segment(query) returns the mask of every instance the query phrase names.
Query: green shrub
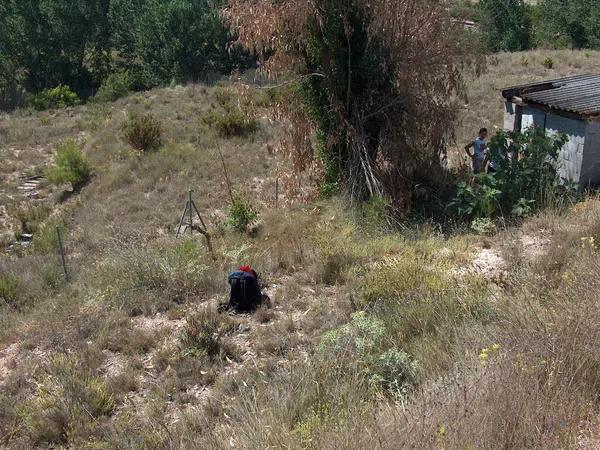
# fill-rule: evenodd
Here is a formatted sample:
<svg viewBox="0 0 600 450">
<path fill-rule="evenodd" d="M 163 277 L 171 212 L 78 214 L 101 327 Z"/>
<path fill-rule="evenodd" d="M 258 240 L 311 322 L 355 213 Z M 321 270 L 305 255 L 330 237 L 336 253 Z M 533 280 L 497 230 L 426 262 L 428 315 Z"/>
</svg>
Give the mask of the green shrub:
<svg viewBox="0 0 600 450">
<path fill-rule="evenodd" d="M 124 138 L 134 149 L 145 152 L 159 149 L 162 145 L 162 135 L 163 131 L 161 122 L 151 114 L 139 115 L 135 113 L 131 113 L 122 127 Z"/>
<path fill-rule="evenodd" d="M 247 112 L 236 110 L 230 110 L 222 112 L 218 112 L 213 110 L 205 114 L 202 118 L 203 123 L 216 131 L 218 135 L 225 138 L 238 137 L 245 137 L 255 133 L 258 129 L 258 121 Z"/>
<path fill-rule="evenodd" d="M 94 102 L 104 103 L 116 101 L 117 100 L 128 95 L 131 91 L 131 87 L 132 81 L 129 72 L 125 71 L 111 74 L 103 81 L 101 87 L 93 98 Z"/>
<path fill-rule="evenodd" d="M 33 253 L 40 254 L 47 254 L 59 251 L 58 250 L 58 238 L 56 232 L 57 222 L 49 221 L 40 226 L 33 238 L 31 249 L 32 249 Z M 58 224 L 63 242 L 65 241 L 67 229 L 64 223 L 60 222 Z"/>
<path fill-rule="evenodd" d="M 249 228 L 255 222 L 258 217 L 258 212 L 247 196 L 242 193 L 238 192 L 234 193 L 233 200 L 230 206 L 229 213 L 228 225 L 240 232 L 246 232 Z"/>
<path fill-rule="evenodd" d="M 471 225 L 471 229 L 477 233 L 483 235 L 493 235 L 496 231 L 496 226 L 494 222 L 489 218 L 477 218 L 472 221 Z"/>
<path fill-rule="evenodd" d="M 0 301 L 5 303 L 11 306 L 15 306 L 18 300 L 18 294 L 19 290 L 20 282 L 19 278 L 13 275 L 5 274 L 0 274 Z"/>
<path fill-rule="evenodd" d="M 95 375 L 92 370 L 74 356 L 61 354 L 53 357 L 47 367 L 37 381 L 37 387 L 34 396 L 20 407 L 19 414 L 30 437 L 36 444 L 45 443 L 64 443 L 68 438 L 81 437 L 86 438 L 97 425 L 98 419 L 109 414 L 114 409 L 115 403 L 114 399 L 108 392 L 104 381 Z"/>
<path fill-rule="evenodd" d="M 80 101 L 76 93 L 70 90 L 68 86 L 60 85 L 54 88 L 44 90 L 37 94 L 29 96 L 28 102 L 30 106 L 39 111 L 50 109 L 56 109 L 70 107 L 77 105 Z"/>
<path fill-rule="evenodd" d="M 319 350 L 328 357 L 339 358 L 340 364 L 346 362 L 357 367 L 368 382 L 374 387 L 393 395 L 400 396 L 404 395 L 408 386 L 414 382 L 416 367 L 415 361 L 407 354 L 395 348 L 390 348 L 391 340 L 384 322 L 364 312 L 354 313 L 350 323 L 327 333 L 323 336 L 319 345 Z M 343 356 L 353 355 L 346 361 L 342 361 Z"/>
<path fill-rule="evenodd" d="M 213 93 L 217 102 L 222 108 L 227 109 L 231 109 L 234 101 L 234 96 L 235 98 L 234 92 L 230 89 L 224 86 L 218 86 L 214 89 Z"/>
<path fill-rule="evenodd" d="M 570 180 L 561 179 L 558 172 L 559 154 L 569 138 L 565 135 L 549 136 L 540 128 L 532 128 L 524 132 L 498 132 L 489 145 L 490 158 L 497 163 L 497 171 L 493 174 L 477 174 L 475 188 L 468 183 L 462 182 L 458 184 L 457 194 L 450 206 L 456 209 L 459 215 L 466 217 L 493 217 L 497 215 L 523 217 L 544 206 L 552 204 L 560 206 L 565 200 L 572 201 L 577 199 L 577 189 Z"/>
<path fill-rule="evenodd" d="M 61 185 L 66 183 L 70 183 L 75 191 L 80 189 L 90 180 L 92 169 L 87 159 L 74 140 L 67 140 L 57 148 L 54 165 L 46 170 L 46 176 L 49 182 L 56 185 Z"/>
<path fill-rule="evenodd" d="M 190 300 L 210 295 L 215 292 L 220 292 L 224 286 L 221 277 L 205 262 L 211 260 L 200 242 L 190 239 L 173 247 L 167 246 L 147 246 L 141 249 L 130 248 L 112 254 L 97 264 L 92 282 L 101 297 L 107 300 L 110 306 L 123 311 L 129 315 L 151 315 L 169 310 Z"/>
<path fill-rule="evenodd" d="M 52 211 L 52 207 L 48 204 L 44 204 L 30 205 L 22 206 L 18 208 L 14 215 L 19 222 L 21 227 L 21 231 L 27 231 L 30 233 L 35 233 L 43 222 L 49 217 Z"/>
<path fill-rule="evenodd" d="M 546 57 L 543 62 L 542 64 L 545 68 L 549 69 L 553 69 L 555 63 L 554 62 L 553 58 L 549 57 Z"/>
</svg>

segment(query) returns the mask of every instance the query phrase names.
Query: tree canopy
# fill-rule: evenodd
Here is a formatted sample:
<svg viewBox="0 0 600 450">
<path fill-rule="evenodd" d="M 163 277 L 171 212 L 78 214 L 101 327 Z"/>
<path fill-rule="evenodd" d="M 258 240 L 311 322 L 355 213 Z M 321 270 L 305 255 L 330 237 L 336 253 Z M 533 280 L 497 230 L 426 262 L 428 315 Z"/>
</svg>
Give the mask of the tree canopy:
<svg viewBox="0 0 600 450">
<path fill-rule="evenodd" d="M 291 97 L 281 104 L 280 116 L 289 127 L 280 149 L 294 162 L 293 173 L 297 180 L 299 173 L 307 170 L 320 173 L 321 188 L 325 190 L 340 189 L 359 201 L 375 196 L 391 196 L 399 210 L 406 212 L 411 208 L 418 186 L 428 186 L 438 181 L 434 174 L 439 173 L 441 156 L 456 114 L 450 98 L 462 89 L 461 66 L 461 35 L 450 21 L 448 2 L 431 0 L 365 1 L 316 0 L 309 2 L 298 0 L 231 0 L 224 13 L 245 48 L 258 51 L 264 71 L 293 78 Z M 316 130 L 317 144 L 313 146 L 311 135 Z"/>
</svg>

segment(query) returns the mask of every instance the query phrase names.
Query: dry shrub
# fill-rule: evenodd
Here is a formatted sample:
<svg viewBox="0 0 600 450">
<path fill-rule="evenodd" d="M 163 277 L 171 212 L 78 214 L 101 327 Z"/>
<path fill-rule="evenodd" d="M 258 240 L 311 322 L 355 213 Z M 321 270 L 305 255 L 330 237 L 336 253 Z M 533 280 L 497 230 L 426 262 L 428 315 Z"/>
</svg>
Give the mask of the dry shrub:
<svg viewBox="0 0 600 450">
<path fill-rule="evenodd" d="M 94 374 L 90 367 L 76 357 L 58 354 L 53 356 L 43 374 L 39 376 L 35 395 L 22 406 L 19 413 L 23 420 L 28 433 L 32 441 L 37 444 L 44 442 L 53 443 L 60 443 L 79 438 L 85 438 L 94 433 L 100 418 L 109 414 L 114 409 L 115 403 L 114 398 L 109 394 L 103 381 Z"/>
<path fill-rule="evenodd" d="M 139 115 L 131 112 L 126 122 L 122 125 L 122 130 L 124 138 L 134 149 L 144 152 L 160 149 L 162 143 L 162 135 L 163 131 L 161 122 L 151 114 Z"/>
<path fill-rule="evenodd" d="M 232 331 L 234 327 L 234 322 L 225 315 L 223 315 L 212 309 L 207 308 L 196 314 L 189 316 L 186 320 L 187 324 L 183 331 L 181 338 L 181 346 L 184 354 L 187 355 L 207 357 L 210 359 L 222 359 L 231 354 L 231 349 L 223 343 L 224 336 Z"/>
<path fill-rule="evenodd" d="M 109 300 L 113 307 L 121 309 L 131 315 L 150 315 L 165 311 L 191 300 L 224 290 L 224 282 L 218 268 L 213 265 L 211 257 L 199 241 L 185 240 L 173 246 L 164 244 L 150 245 L 142 249 L 136 247 L 116 249 L 104 259 L 98 262 L 92 273 L 91 287 L 96 291 L 99 298 Z"/>
</svg>

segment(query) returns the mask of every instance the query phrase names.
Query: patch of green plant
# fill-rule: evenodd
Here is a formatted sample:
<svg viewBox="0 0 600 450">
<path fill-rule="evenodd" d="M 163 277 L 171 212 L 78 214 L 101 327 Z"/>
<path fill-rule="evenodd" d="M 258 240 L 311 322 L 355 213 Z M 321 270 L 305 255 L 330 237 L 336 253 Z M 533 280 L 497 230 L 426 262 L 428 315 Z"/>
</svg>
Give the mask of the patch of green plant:
<svg viewBox="0 0 600 450">
<path fill-rule="evenodd" d="M 553 58 L 549 57 L 546 57 L 542 63 L 543 66 L 548 69 L 553 69 L 554 67 L 555 62 L 554 62 Z"/>
<path fill-rule="evenodd" d="M 388 228 L 391 221 L 390 207 L 391 203 L 390 199 L 382 196 L 373 196 L 368 201 L 361 204 L 360 207 L 362 222 L 367 228 L 374 229 L 384 229 Z"/>
<path fill-rule="evenodd" d="M 151 114 L 140 115 L 135 113 L 130 113 L 128 118 L 122 126 L 122 131 L 125 141 L 135 149 L 142 152 L 157 150 L 162 146 L 162 138 L 163 128 L 161 122 Z"/>
<path fill-rule="evenodd" d="M 54 88 L 44 90 L 37 94 L 31 95 L 29 96 L 28 101 L 29 106 L 40 111 L 51 109 L 58 109 L 75 106 L 75 105 L 79 104 L 80 100 L 76 93 L 70 90 L 68 86 L 64 85 L 60 85 Z"/>
<path fill-rule="evenodd" d="M 39 227 L 49 216 L 52 211 L 52 207 L 45 203 L 41 204 L 24 206 L 18 208 L 14 215 L 21 225 L 21 230 L 18 232 L 25 231 L 31 233 L 35 233 Z"/>
<path fill-rule="evenodd" d="M 258 217 L 258 211 L 247 195 L 241 192 L 236 192 L 233 196 L 232 202 L 229 209 L 228 225 L 237 231 L 242 232 L 247 232 L 250 226 L 254 224 Z"/>
<path fill-rule="evenodd" d="M 128 95 L 131 91 L 132 80 L 128 71 L 118 72 L 110 74 L 102 83 L 101 86 L 95 96 L 93 97 L 92 101 L 100 103 L 104 103 L 113 102 Z"/>
<path fill-rule="evenodd" d="M 496 226 L 492 219 L 488 218 L 477 218 L 472 221 L 471 225 L 471 229 L 478 234 L 483 235 L 488 235 L 486 236 L 493 235 L 496 231 Z"/>
<path fill-rule="evenodd" d="M 350 323 L 327 333 L 323 336 L 319 345 L 319 351 L 331 357 L 341 358 L 345 355 L 347 359 L 352 359 L 352 364 L 357 364 L 366 380 L 374 387 L 395 396 L 401 397 L 405 395 L 408 387 L 414 382 L 416 370 L 416 362 L 407 354 L 391 346 L 388 331 L 383 321 L 365 312 L 354 313 Z"/>
<path fill-rule="evenodd" d="M 524 132 L 498 132 L 489 145 L 489 158 L 496 163 L 496 172 L 492 174 L 481 173 L 476 176 L 474 185 L 466 182 L 458 183 L 457 194 L 449 206 L 456 210 L 460 216 L 472 218 L 503 216 L 526 217 L 538 209 L 551 204 L 559 205 L 567 201 L 575 201 L 577 197 L 577 187 L 569 180 L 561 179 L 559 173 L 559 153 L 569 139 L 564 135 L 548 136 L 541 128 L 531 128 Z"/>
<path fill-rule="evenodd" d="M 148 246 L 142 249 L 125 249 L 121 252 L 110 256 L 102 260 L 97 264 L 92 283 L 97 290 L 97 296 L 109 305 L 130 315 L 151 315 L 169 310 L 189 300 L 210 294 L 218 289 L 222 289 L 221 280 L 206 262 L 210 259 L 203 246 L 195 241 L 189 240 L 190 244 L 184 243 L 173 246 Z"/>
<path fill-rule="evenodd" d="M 46 254 L 58 252 L 58 239 L 56 231 L 56 226 L 58 225 L 64 245 L 66 241 L 67 235 L 67 228 L 64 222 L 57 223 L 53 221 L 49 221 L 40 226 L 38 232 L 34 235 L 31 247 L 32 252 L 36 254 Z"/>
<path fill-rule="evenodd" d="M 46 170 L 45 174 L 49 182 L 56 185 L 61 185 L 69 182 L 75 192 L 79 190 L 90 180 L 92 169 L 87 159 L 77 144 L 74 140 L 68 140 L 60 144 L 57 149 L 53 165 Z"/>
<path fill-rule="evenodd" d="M 16 275 L 4 274 L 0 273 L 0 301 L 7 304 L 12 307 L 14 307 L 18 300 L 18 296 L 20 283 L 20 279 Z"/>
<path fill-rule="evenodd" d="M 259 128 L 259 124 L 257 119 L 247 112 L 234 109 L 230 110 L 220 111 L 214 110 L 210 111 L 203 116 L 201 120 L 207 126 L 215 130 L 222 138 L 243 137 L 248 136 L 256 132 Z"/>
</svg>

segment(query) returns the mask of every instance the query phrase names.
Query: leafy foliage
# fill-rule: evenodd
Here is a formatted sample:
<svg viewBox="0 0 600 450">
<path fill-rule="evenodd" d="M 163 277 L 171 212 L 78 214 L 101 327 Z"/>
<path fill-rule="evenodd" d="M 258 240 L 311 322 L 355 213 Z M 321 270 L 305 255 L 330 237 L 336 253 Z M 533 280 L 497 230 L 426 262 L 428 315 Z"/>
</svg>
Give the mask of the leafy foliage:
<svg viewBox="0 0 600 450">
<path fill-rule="evenodd" d="M 226 138 L 237 137 L 244 137 L 255 133 L 259 127 L 259 123 L 256 116 L 252 102 L 241 88 L 238 93 L 222 87 L 215 88 L 215 96 L 219 106 L 211 108 L 201 119 L 204 124 L 216 130 L 219 135 Z M 238 99 L 237 103 L 234 98 Z"/>
<path fill-rule="evenodd" d="M 100 88 L 93 99 L 96 102 L 104 103 L 105 102 L 112 102 L 126 96 L 131 91 L 132 85 L 132 77 L 128 71 L 127 71 L 110 74 L 103 82 Z"/>
<path fill-rule="evenodd" d="M 600 0 L 573 0 L 569 1 L 555 0 L 542 0 L 539 5 L 539 19 L 536 24 L 537 40 L 540 45 L 549 44 L 558 47 L 589 48 L 600 48 Z"/>
<path fill-rule="evenodd" d="M 30 106 L 38 110 L 58 109 L 77 105 L 79 101 L 77 94 L 71 91 L 68 86 L 60 85 L 54 88 L 44 90 L 38 94 L 29 96 L 28 102 Z"/>
<path fill-rule="evenodd" d="M 481 29 L 485 41 L 488 48 L 492 51 L 517 51 L 529 49 L 531 44 L 532 24 L 531 16 L 529 7 L 524 0 L 481 0 L 477 6 Z"/>
<path fill-rule="evenodd" d="M 499 132 L 490 142 L 490 159 L 497 162 L 498 169 L 495 174 L 477 174 L 475 186 L 465 182 L 459 183 L 456 197 L 452 204 L 461 216 L 474 217 L 492 217 L 498 215 L 523 217 L 529 215 L 532 211 L 566 195 L 571 196 L 573 192 L 569 180 L 561 180 L 558 172 L 559 154 L 569 138 L 564 135 L 548 136 L 541 128 L 532 128 L 524 132 Z"/>
<path fill-rule="evenodd" d="M 229 211 L 229 220 L 228 222 L 231 227 L 240 232 L 246 232 L 251 225 L 255 222 L 258 217 L 258 211 L 247 196 L 240 192 L 233 193 L 233 199 Z"/>
<path fill-rule="evenodd" d="M 151 114 L 139 115 L 132 112 L 122 127 L 123 137 L 134 149 L 145 152 L 159 149 L 162 144 L 162 123 Z"/>
<path fill-rule="evenodd" d="M 416 363 L 409 355 L 395 348 L 389 348 L 389 342 L 387 338 L 387 331 L 383 322 L 376 318 L 370 316 L 364 312 L 354 313 L 351 323 L 325 334 L 322 339 L 319 347 L 321 351 L 339 358 L 349 352 L 355 357 L 355 361 L 364 376 L 371 385 L 390 394 L 400 396 L 404 395 L 407 389 L 414 381 L 416 369 Z"/>
<path fill-rule="evenodd" d="M 112 73 L 130 72 L 132 88 L 143 89 L 173 81 L 214 79 L 238 69 L 242 71 L 255 63 L 248 54 L 228 45 L 230 35 L 219 15 L 222 0 L 92 0 L 81 2 L 70 0 L 5 0 L 0 5 L 0 28 L 3 34 L 0 44 L 0 107 L 9 109 L 20 105 L 19 93 L 22 89 L 34 94 L 59 85 L 67 85 L 84 98 L 99 86 L 107 83 L 106 78 Z M 116 88 L 116 79 L 110 79 L 107 84 Z M 104 87 L 107 92 L 117 92 L 111 88 Z"/>
<path fill-rule="evenodd" d="M 81 189 L 88 181 L 91 175 L 91 167 L 87 159 L 74 140 L 67 140 L 57 148 L 54 165 L 46 170 L 46 176 L 51 183 L 58 185 L 70 183 L 75 191 Z"/>
</svg>

